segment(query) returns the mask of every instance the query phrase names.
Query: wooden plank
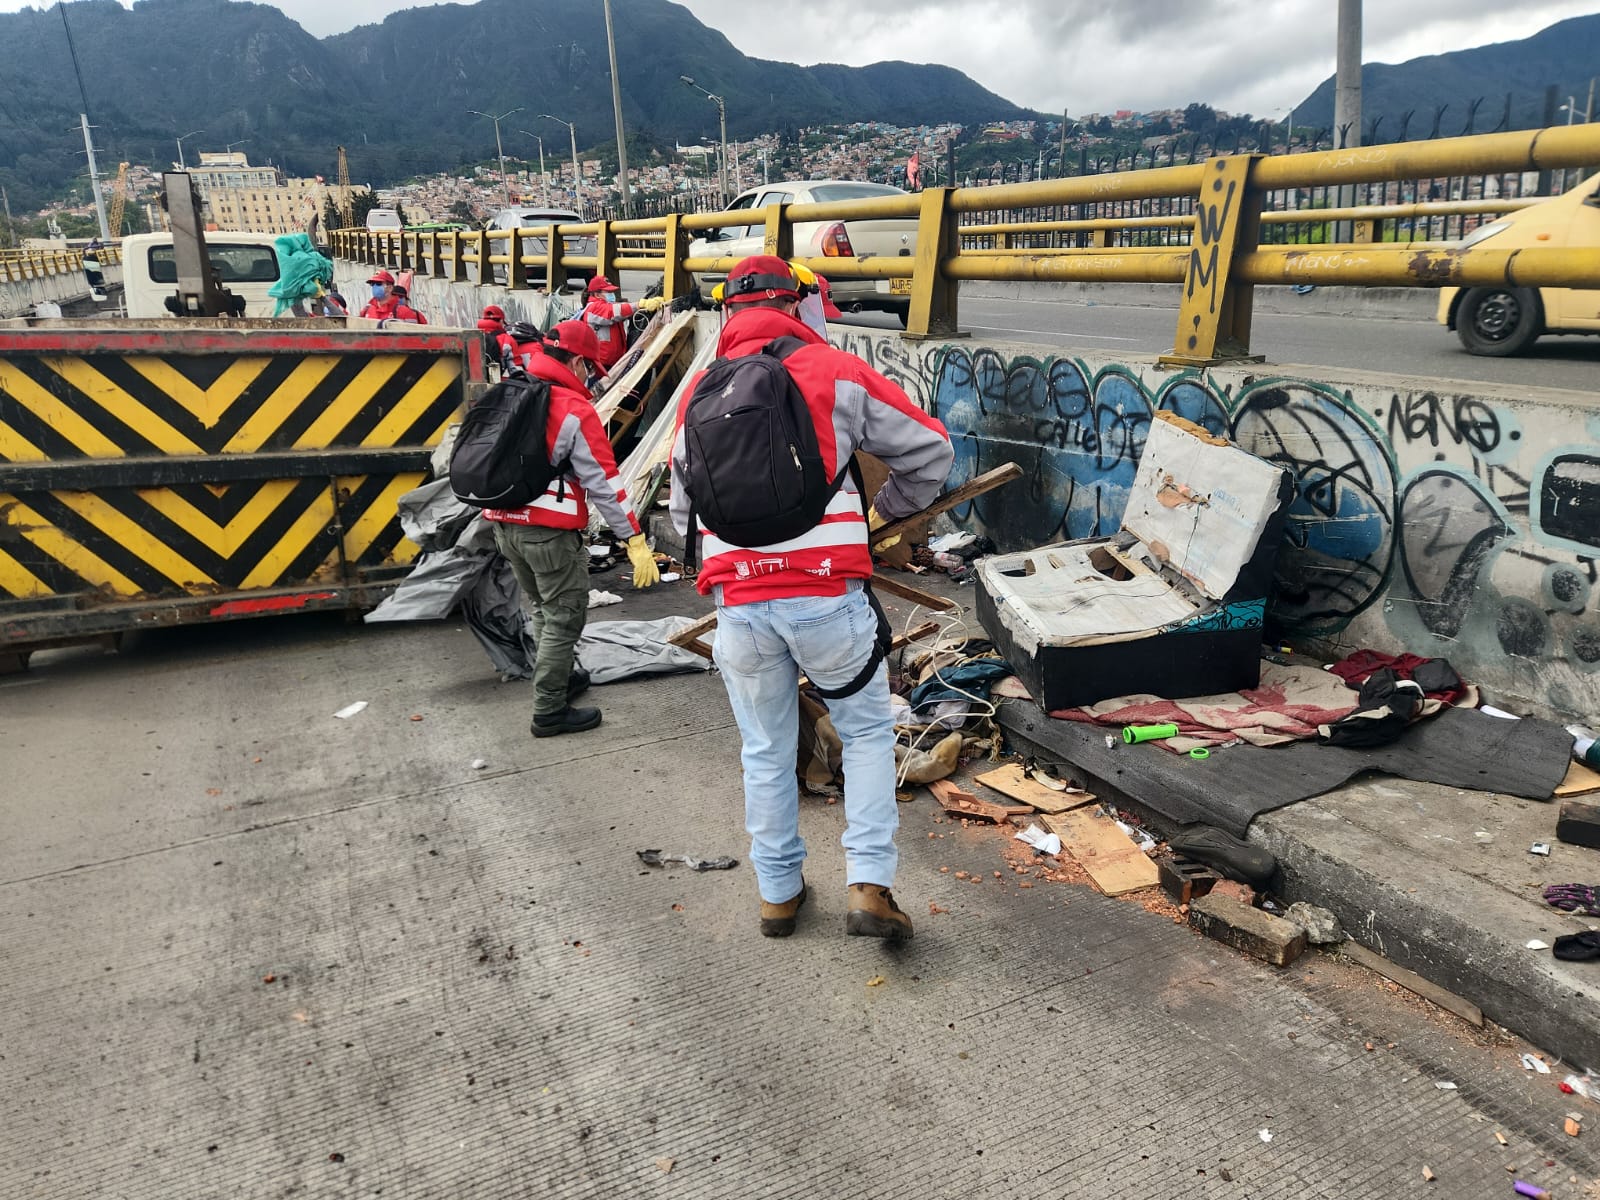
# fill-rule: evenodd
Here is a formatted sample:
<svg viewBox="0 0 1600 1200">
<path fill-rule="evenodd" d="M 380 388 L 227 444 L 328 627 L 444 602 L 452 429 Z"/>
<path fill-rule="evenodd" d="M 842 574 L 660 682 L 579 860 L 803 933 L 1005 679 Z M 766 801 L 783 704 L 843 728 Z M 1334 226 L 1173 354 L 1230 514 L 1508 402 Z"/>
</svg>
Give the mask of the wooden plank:
<svg viewBox="0 0 1600 1200">
<path fill-rule="evenodd" d="M 712 650 L 710 645 L 701 639 L 715 627 L 718 615 L 713 611 L 693 622 L 668 639 L 669 644 L 681 647 L 708 659 L 712 659 Z"/>
<path fill-rule="evenodd" d="M 1554 791 L 1554 796 L 1560 798 L 1581 795 L 1600 790 L 1600 774 L 1583 763 L 1575 761 L 1570 764 L 1569 769 L 1563 781 Z"/>
<path fill-rule="evenodd" d="M 1082 865 L 1099 888 L 1109 897 L 1157 886 L 1160 877 L 1156 865 L 1110 818 L 1095 808 L 1086 807 L 1069 812 L 1046 815 L 1042 818 L 1047 828 L 1059 835 L 1065 849 Z"/>
<path fill-rule="evenodd" d="M 889 594 L 927 608 L 940 611 L 955 610 L 960 607 L 958 602 L 914 587 L 884 573 L 875 573 L 873 579 L 873 587 Z"/>
<path fill-rule="evenodd" d="M 1049 788 L 1026 776 L 1020 763 L 1009 763 L 998 769 L 976 777 L 976 782 L 1046 813 L 1060 813 L 1092 803 L 1096 796 L 1081 790 L 1058 792 Z"/>
<path fill-rule="evenodd" d="M 1023 473 L 1019 464 L 1009 462 L 978 476 L 939 496 L 925 508 L 907 517 L 888 523 L 871 535 L 871 541 L 874 551 L 887 543 L 892 543 L 932 517 L 961 505 L 1004 484 L 1021 477 Z"/>
<path fill-rule="evenodd" d="M 1479 1027 L 1484 1025 L 1484 1017 L 1481 1009 L 1459 996 L 1394 963 L 1351 939 L 1347 939 L 1338 949 L 1344 955 L 1444 1009 Z"/>
</svg>

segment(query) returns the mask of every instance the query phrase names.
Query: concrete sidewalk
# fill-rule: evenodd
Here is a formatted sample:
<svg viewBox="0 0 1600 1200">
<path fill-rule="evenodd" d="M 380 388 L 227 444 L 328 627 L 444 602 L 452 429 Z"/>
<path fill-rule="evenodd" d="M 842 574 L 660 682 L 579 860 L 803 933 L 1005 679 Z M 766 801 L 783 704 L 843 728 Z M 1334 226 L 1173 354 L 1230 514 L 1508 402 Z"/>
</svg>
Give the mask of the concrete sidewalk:
<svg viewBox="0 0 1600 1200">
<path fill-rule="evenodd" d="M 607 721 L 591 735 L 533 741 L 525 686 L 498 684 L 481 650 L 456 623 L 361 628 L 306 616 L 154 633 L 116 657 L 75 650 L 40 654 L 30 675 L 0 683 L 5 791 L 0 803 L 0 1054 L 0 1191 L 30 1200 L 247 1196 L 845 1198 L 1186 1196 L 1363 1200 L 1409 1195 L 1500 1197 L 1524 1177 L 1570 1200 L 1600 1171 L 1600 1143 L 1561 1134 L 1564 1110 L 1588 1107 L 1517 1065 L 1521 1045 L 1469 1030 L 1323 955 L 1275 973 L 1141 907 L 1007 868 L 1000 833 L 951 825 L 925 796 L 903 807 L 898 896 L 917 921 L 917 939 L 899 950 L 843 936 L 842 811 L 813 799 L 801 806 L 815 897 L 792 940 L 760 939 L 748 866 L 723 874 L 642 868 L 637 848 L 743 856 L 737 737 L 717 677 L 692 675 L 594 689 Z M 600 614 L 641 617 L 704 605 L 682 584 Z M 359 698 L 370 707 L 346 722 L 331 714 Z"/>
<path fill-rule="evenodd" d="M 1382 776 L 1368 776 L 1324 794 L 1262 815 L 1252 823 L 1248 839 L 1273 851 L 1281 866 L 1286 901 L 1307 900 L 1335 912 L 1352 938 L 1481 1008 L 1485 1015 L 1568 1060 L 1600 1069 L 1600 964 L 1556 961 L 1548 949 L 1530 951 L 1525 943 L 1600 926 L 1600 919 L 1563 913 L 1544 904 L 1540 892 L 1550 882 L 1600 883 L 1600 853 L 1555 840 L 1557 805 Z M 1030 702 L 1010 701 L 1003 710 L 1002 723 L 1019 747 L 1054 762 L 1067 757 L 1048 717 Z M 1130 786 L 1103 774 L 1085 776 L 1085 786 L 1101 797 L 1149 817 L 1154 828 L 1171 833 Z M 1166 753 L 1151 745 L 1119 746 L 1117 756 Z M 1528 853 L 1535 841 L 1551 845 L 1548 859 Z"/>
</svg>

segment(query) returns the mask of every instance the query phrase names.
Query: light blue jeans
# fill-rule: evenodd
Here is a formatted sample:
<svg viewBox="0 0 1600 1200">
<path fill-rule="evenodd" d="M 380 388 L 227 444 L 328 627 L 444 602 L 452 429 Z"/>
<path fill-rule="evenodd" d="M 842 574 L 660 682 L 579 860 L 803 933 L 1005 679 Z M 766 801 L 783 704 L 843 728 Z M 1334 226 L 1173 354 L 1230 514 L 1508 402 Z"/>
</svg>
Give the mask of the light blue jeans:
<svg viewBox="0 0 1600 1200">
<path fill-rule="evenodd" d="M 798 675 L 802 672 L 823 688 L 841 688 L 867 664 L 876 635 L 877 621 L 859 581 L 852 581 L 849 592 L 839 597 L 797 597 L 720 607 L 713 648 L 741 734 L 747 829 L 760 895 L 768 903 L 784 903 L 799 893 L 806 848 L 799 832 L 797 749 L 799 721 Z M 842 743 L 846 826 L 842 839 L 847 861 L 847 882 L 892 886 L 897 864 L 894 736 L 885 665 L 880 665 L 870 683 L 850 697 L 825 702 Z"/>
</svg>

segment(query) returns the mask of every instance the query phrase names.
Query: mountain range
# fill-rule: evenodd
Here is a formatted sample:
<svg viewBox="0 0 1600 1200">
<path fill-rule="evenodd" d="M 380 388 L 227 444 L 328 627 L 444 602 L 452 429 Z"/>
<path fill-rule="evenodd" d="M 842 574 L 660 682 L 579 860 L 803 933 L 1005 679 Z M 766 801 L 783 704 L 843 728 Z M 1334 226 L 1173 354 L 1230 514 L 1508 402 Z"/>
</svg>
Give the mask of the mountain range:
<svg viewBox="0 0 1600 1200">
<path fill-rule="evenodd" d="M 231 0 L 142 0 L 129 11 L 113 0 L 82 0 L 65 6 L 102 158 L 159 163 L 175 156 L 175 138 L 201 128 L 206 135 L 186 141 L 188 152 L 241 142 L 254 159 L 270 158 L 292 174 L 333 174 L 336 145 L 346 145 L 354 178 L 379 183 L 485 160 L 494 152 L 494 128 L 470 109 L 493 114 L 522 108 L 499 128 L 508 153 L 526 157 L 536 146 L 523 127 L 545 138 L 547 157 L 565 159 L 567 131 L 541 113 L 574 122 L 579 148 L 605 142 L 614 132 L 603 9 L 593 0 L 493 0 L 407 9 L 342 34 L 318 40 L 274 7 Z M 948 67 L 886 62 L 864 67 L 801 66 L 750 58 L 680 5 L 663 0 L 613 0 L 625 119 L 631 135 L 656 145 L 717 139 L 718 108 L 678 78 L 685 75 L 724 98 L 730 138 L 826 123 L 875 120 L 903 126 L 948 121 L 979 123 L 1033 115 Z M 82 171 L 82 151 L 67 132 L 82 108 L 61 14 L 53 7 L 0 15 L 0 178 L 23 207 L 43 201 Z"/>
<path fill-rule="evenodd" d="M 1493 130 L 1505 119 L 1504 128 L 1517 129 L 1567 123 L 1567 114 L 1558 109 L 1572 95 L 1581 121 L 1588 99 L 1591 79 L 1600 73 L 1600 13 L 1564 20 L 1527 38 L 1414 59 L 1397 65 L 1366 63 L 1362 71 L 1363 133 L 1379 118 L 1376 141 L 1398 141 L 1406 112 L 1412 112 L 1405 136 L 1412 140 L 1431 136 L 1437 117 L 1440 136 L 1455 136 L 1469 131 L 1481 133 Z M 1295 126 L 1332 128 L 1334 108 L 1334 80 L 1331 76 L 1295 108 Z M 1556 98 L 1547 110 L 1547 95 L 1554 87 Z M 1473 101 L 1481 101 L 1472 114 Z"/>
</svg>

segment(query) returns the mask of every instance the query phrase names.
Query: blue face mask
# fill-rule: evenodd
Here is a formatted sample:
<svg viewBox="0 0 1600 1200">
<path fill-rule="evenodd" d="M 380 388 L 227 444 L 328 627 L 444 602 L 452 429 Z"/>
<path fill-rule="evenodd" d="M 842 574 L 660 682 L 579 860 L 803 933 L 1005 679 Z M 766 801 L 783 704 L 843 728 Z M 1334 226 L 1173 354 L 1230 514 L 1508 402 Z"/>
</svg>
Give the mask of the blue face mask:
<svg viewBox="0 0 1600 1200">
<path fill-rule="evenodd" d="M 382 299 L 385 294 L 385 285 L 380 283 L 375 283 L 371 285 L 371 294 L 374 299 Z"/>
</svg>

